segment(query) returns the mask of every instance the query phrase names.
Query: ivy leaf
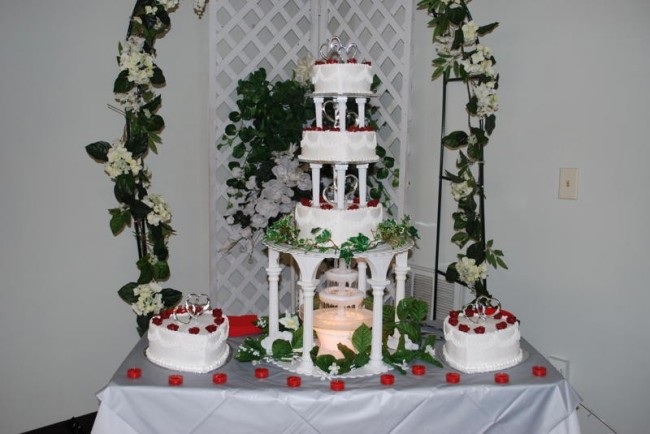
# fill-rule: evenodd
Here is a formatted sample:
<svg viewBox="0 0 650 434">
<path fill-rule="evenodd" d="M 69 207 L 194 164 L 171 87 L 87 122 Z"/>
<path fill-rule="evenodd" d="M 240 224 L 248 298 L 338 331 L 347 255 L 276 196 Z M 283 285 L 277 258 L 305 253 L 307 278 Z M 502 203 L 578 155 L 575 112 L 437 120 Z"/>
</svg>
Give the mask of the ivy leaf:
<svg viewBox="0 0 650 434">
<path fill-rule="evenodd" d="M 131 215 L 127 210 L 124 211 L 113 213 L 109 223 L 111 231 L 114 236 L 122 232 L 125 227 L 131 225 Z"/>
<path fill-rule="evenodd" d="M 479 36 L 483 36 L 493 31 L 499 25 L 498 21 L 487 25 L 481 26 L 477 29 L 477 33 Z"/>
<path fill-rule="evenodd" d="M 122 300 L 129 304 L 137 303 L 138 297 L 134 295 L 134 290 L 138 285 L 134 282 L 128 283 L 118 290 L 118 294 Z"/>
<path fill-rule="evenodd" d="M 272 356 L 277 359 L 289 359 L 292 357 L 293 349 L 290 342 L 280 339 L 276 339 L 272 345 Z"/>
<path fill-rule="evenodd" d="M 181 292 L 171 288 L 163 288 L 161 291 L 163 305 L 167 308 L 173 307 L 181 300 L 183 295 Z"/>
<path fill-rule="evenodd" d="M 239 122 L 241 119 L 241 115 L 239 112 L 235 111 L 229 113 L 229 120 L 234 123 Z M 231 135 L 233 134 L 228 134 Z"/>
<path fill-rule="evenodd" d="M 372 336 L 371 330 L 366 324 L 362 324 L 354 331 L 351 342 L 358 353 L 362 353 L 366 351 L 371 346 Z"/>
<path fill-rule="evenodd" d="M 170 270 L 167 261 L 159 260 L 153 265 L 153 278 L 157 281 L 165 281 L 169 279 L 170 275 Z"/>
<path fill-rule="evenodd" d="M 442 144 L 447 147 L 454 150 L 466 145 L 467 144 L 468 136 L 466 132 L 462 131 L 455 131 L 445 136 L 442 140 Z"/>
<path fill-rule="evenodd" d="M 234 158 L 238 158 L 238 159 L 243 157 L 246 151 L 246 146 L 245 148 L 244 144 L 240 143 L 233 148 L 232 155 Z"/>
<path fill-rule="evenodd" d="M 90 157 L 99 162 L 104 163 L 108 162 L 108 158 L 107 154 L 110 149 L 110 144 L 104 141 L 100 141 L 89 144 L 85 147 L 86 151 Z"/>
<path fill-rule="evenodd" d="M 161 86 L 165 84 L 165 78 L 163 73 L 161 69 L 156 65 L 154 65 L 153 68 L 153 75 L 151 78 L 151 84 Z"/>
<path fill-rule="evenodd" d="M 225 129 L 225 134 L 228 136 L 232 137 L 237 135 L 237 127 L 233 124 L 228 124 Z"/>
<path fill-rule="evenodd" d="M 119 74 L 114 83 L 113 93 L 126 93 L 130 91 L 134 87 L 134 83 L 128 80 L 128 70 L 122 70 Z"/>
</svg>

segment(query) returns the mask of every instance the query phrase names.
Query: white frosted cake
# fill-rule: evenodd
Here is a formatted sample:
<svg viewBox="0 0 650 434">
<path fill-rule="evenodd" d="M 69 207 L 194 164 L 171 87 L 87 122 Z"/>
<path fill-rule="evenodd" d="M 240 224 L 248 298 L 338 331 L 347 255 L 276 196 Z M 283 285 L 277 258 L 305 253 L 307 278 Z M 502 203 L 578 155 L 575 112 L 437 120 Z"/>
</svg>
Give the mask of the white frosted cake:
<svg viewBox="0 0 650 434">
<path fill-rule="evenodd" d="M 214 309 L 206 311 L 202 315 L 191 318 L 186 309 L 178 308 L 174 311 L 167 311 L 152 318 L 149 325 L 148 334 L 149 345 L 146 351 L 146 356 L 151 362 L 169 369 L 198 373 L 204 373 L 216 369 L 225 363 L 229 354 L 229 348 L 227 342 L 229 327 L 228 318 L 222 314 L 221 309 Z"/>
<path fill-rule="evenodd" d="M 303 132 L 301 144 L 301 149 L 300 160 L 308 162 L 347 162 L 351 161 L 362 162 L 374 162 L 379 159 L 376 153 L 377 141 L 376 134 L 374 130 L 354 131 L 339 131 L 307 129 Z"/>
<path fill-rule="evenodd" d="M 307 206 L 300 203 L 296 205 L 295 214 L 295 218 L 296 224 L 300 230 L 300 238 L 309 239 L 314 239 L 313 229 L 318 228 L 330 230 L 332 241 L 339 246 L 349 238 L 357 236 L 361 233 L 372 239 L 372 233 L 383 220 L 383 208 L 381 204 L 376 204 L 376 206 L 360 207 L 353 209 L 348 208 L 344 210 Z"/>
<path fill-rule="evenodd" d="M 315 94 L 370 94 L 373 78 L 370 65 L 366 63 L 333 63 L 315 62 L 313 69 L 312 80 Z"/>
<path fill-rule="evenodd" d="M 523 353 L 520 346 L 520 337 L 519 324 L 515 316 L 507 312 L 503 311 L 480 317 L 473 311 L 469 310 L 464 312 L 451 311 L 444 322 L 444 332 L 445 344 L 443 348 L 443 355 L 447 363 L 452 367 L 463 372 L 470 373 L 488 372 L 508 368 L 516 365 L 523 360 Z"/>
</svg>

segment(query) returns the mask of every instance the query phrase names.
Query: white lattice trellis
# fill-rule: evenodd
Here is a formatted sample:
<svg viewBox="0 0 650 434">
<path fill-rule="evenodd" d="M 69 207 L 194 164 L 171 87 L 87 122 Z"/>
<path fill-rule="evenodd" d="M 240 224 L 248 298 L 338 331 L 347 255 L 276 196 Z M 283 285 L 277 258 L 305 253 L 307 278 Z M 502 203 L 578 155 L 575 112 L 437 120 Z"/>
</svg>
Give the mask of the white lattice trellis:
<svg viewBox="0 0 650 434">
<path fill-rule="evenodd" d="M 210 90 L 211 112 L 214 120 L 211 136 L 213 145 L 210 157 L 211 284 L 213 300 L 233 314 L 248 312 L 266 314 L 268 307 L 268 285 L 265 268 L 267 261 L 266 255 L 259 243 L 251 252 L 236 248 L 228 252 L 220 251 L 235 234 L 235 230 L 226 224 L 223 216 L 227 202 L 225 181 L 231 176 L 228 168 L 229 150 L 217 151 L 216 144 L 223 134 L 230 112 L 236 109 L 236 89 L 238 81 L 260 67 L 264 67 L 270 80 L 289 78 L 298 60 L 310 53 L 315 54 L 321 42 L 331 35 L 340 35 L 343 40 L 356 41 L 360 50 L 360 57 L 372 60 L 377 74 L 382 82 L 379 92 L 380 119 L 385 122 L 378 135 L 380 143 L 395 159 L 396 167 L 403 166 L 406 159 L 406 132 L 408 105 L 408 70 L 410 49 L 412 6 L 410 1 L 348 0 L 329 1 L 323 0 L 253 1 L 231 0 L 218 0 L 210 3 Z M 393 214 L 399 215 L 404 207 L 405 172 L 400 170 L 400 188 L 393 189 L 388 182 L 385 186 L 391 197 Z M 284 273 L 279 301 L 283 307 L 290 308 L 295 301 L 292 297 L 293 282 L 290 273 Z"/>
</svg>

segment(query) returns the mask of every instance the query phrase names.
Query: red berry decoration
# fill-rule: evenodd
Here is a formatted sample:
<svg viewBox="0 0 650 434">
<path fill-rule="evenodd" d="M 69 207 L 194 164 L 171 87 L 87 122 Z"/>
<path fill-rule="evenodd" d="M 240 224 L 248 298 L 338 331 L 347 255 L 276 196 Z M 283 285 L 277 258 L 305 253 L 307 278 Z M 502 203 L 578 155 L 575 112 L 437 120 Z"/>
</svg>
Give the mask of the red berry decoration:
<svg viewBox="0 0 650 434">
<path fill-rule="evenodd" d="M 449 311 L 449 317 L 452 318 L 458 318 L 459 314 L 459 311 L 453 310 L 451 311 Z"/>
<path fill-rule="evenodd" d="M 152 323 L 158 326 L 162 325 L 163 320 L 160 316 L 156 316 L 152 318 Z"/>
<path fill-rule="evenodd" d="M 496 324 L 496 328 L 497 330 L 501 330 L 507 328 L 507 323 L 502 321 Z"/>
<path fill-rule="evenodd" d="M 348 209 L 351 210 L 359 209 L 359 205 L 355 204 L 353 204 L 349 206 Z"/>
<path fill-rule="evenodd" d="M 466 317 L 473 317 L 474 315 L 474 311 L 471 309 L 466 309 L 465 312 L 464 311 Z"/>
<path fill-rule="evenodd" d="M 474 328 L 474 332 L 477 334 L 484 334 L 485 332 L 485 327 L 481 326 L 479 326 Z"/>
<path fill-rule="evenodd" d="M 200 330 L 200 328 L 198 327 L 193 327 L 188 330 L 188 332 L 191 334 L 199 334 Z"/>
<path fill-rule="evenodd" d="M 301 197 L 300 202 L 303 206 L 310 207 L 311 205 L 311 200 L 310 200 L 307 198 L 302 198 Z"/>
<path fill-rule="evenodd" d="M 218 308 L 216 308 L 212 310 L 212 313 L 213 317 L 220 317 L 224 314 L 223 313 L 222 309 Z"/>
<path fill-rule="evenodd" d="M 357 59 L 353 58 L 351 58 L 347 60 L 347 63 L 354 64 L 358 63 L 357 62 Z"/>
<path fill-rule="evenodd" d="M 222 317 L 218 317 L 214 319 L 214 323 L 218 325 L 220 325 L 226 320 Z"/>
<path fill-rule="evenodd" d="M 493 317 L 495 319 L 502 319 L 503 315 L 501 312 L 496 313 Z"/>
<path fill-rule="evenodd" d="M 515 323 L 517 320 L 517 318 L 513 315 L 509 316 L 508 316 L 506 320 L 508 324 L 515 324 Z"/>
<path fill-rule="evenodd" d="M 167 325 L 167 328 L 172 331 L 176 331 L 180 328 L 179 327 L 177 324 L 171 323 Z"/>
<path fill-rule="evenodd" d="M 449 317 L 449 321 L 448 319 L 450 325 L 454 326 L 458 325 L 459 321 L 458 318 L 452 318 L 454 317 L 450 318 Z"/>
<path fill-rule="evenodd" d="M 205 327 L 205 329 L 210 333 L 212 333 L 216 331 L 217 330 L 217 326 L 215 324 L 211 324 Z"/>
<path fill-rule="evenodd" d="M 466 333 L 470 331 L 470 327 L 468 325 L 464 324 L 460 324 L 458 327 L 458 329 L 462 332 L 466 332 Z"/>
</svg>

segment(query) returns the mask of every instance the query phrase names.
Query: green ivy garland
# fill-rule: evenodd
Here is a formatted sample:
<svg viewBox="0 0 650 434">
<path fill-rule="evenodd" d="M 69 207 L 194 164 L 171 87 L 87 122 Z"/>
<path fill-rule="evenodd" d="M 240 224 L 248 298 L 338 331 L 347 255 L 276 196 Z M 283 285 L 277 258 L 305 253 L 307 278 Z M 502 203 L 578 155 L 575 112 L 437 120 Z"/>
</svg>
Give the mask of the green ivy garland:
<svg viewBox="0 0 650 434">
<path fill-rule="evenodd" d="M 120 206 L 109 210 L 111 231 L 116 236 L 133 224 L 138 252 L 137 267 L 140 274 L 136 282 L 129 282 L 117 291 L 119 296 L 132 307 L 137 316 L 137 329 L 140 336 L 145 333 L 152 316 L 177 304 L 182 296 L 181 292 L 170 288 L 161 288 L 158 282 L 167 281 L 170 275 L 168 241 L 174 231 L 171 225 L 171 213 L 167 204 L 161 196 L 149 193 L 152 175 L 143 162 L 150 151 L 157 153 L 157 144 L 161 143 L 160 134 L 165 125 L 162 117 L 157 113 L 161 105 L 161 96 L 155 91 L 166 84 L 162 70 L 153 62 L 156 56 L 154 43 L 169 31 L 171 24 L 169 14 L 178 7 L 178 0 L 137 0 L 131 16 L 125 40 L 119 44 L 118 64 L 120 71 L 114 83 L 115 98 L 122 108 L 116 110 L 123 114 L 125 121 L 123 136 L 111 143 L 100 141 L 89 144 L 85 148 L 89 156 L 103 165 L 104 170 L 114 183 L 114 195 Z M 206 1 L 197 0 L 194 4 L 195 10 L 201 16 Z"/>
</svg>

